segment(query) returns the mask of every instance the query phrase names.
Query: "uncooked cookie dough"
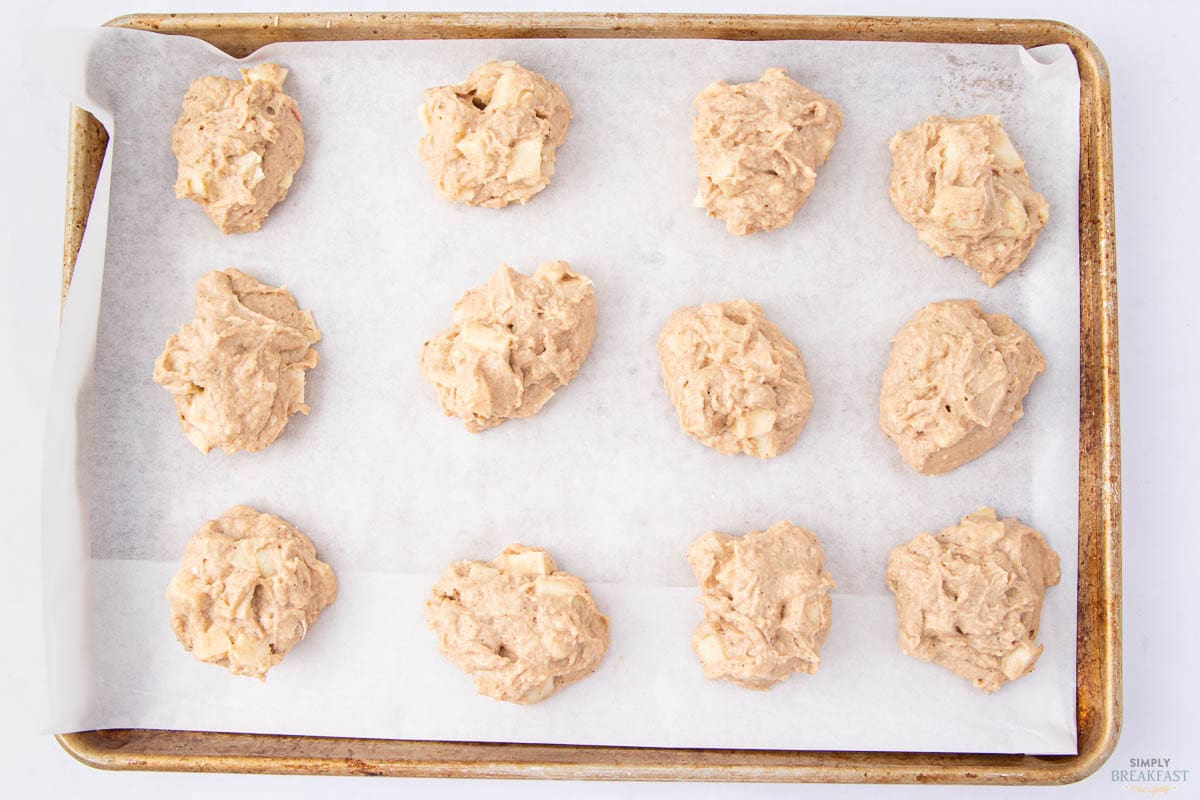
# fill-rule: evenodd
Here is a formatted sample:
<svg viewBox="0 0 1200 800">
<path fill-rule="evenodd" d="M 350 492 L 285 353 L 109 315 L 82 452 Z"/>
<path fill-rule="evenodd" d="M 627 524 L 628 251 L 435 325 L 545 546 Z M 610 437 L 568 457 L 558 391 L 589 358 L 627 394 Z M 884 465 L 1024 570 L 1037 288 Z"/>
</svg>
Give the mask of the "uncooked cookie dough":
<svg viewBox="0 0 1200 800">
<path fill-rule="evenodd" d="M 976 458 L 999 443 L 1023 415 L 1023 401 L 1035 377 L 1047 368 L 1043 356 L 1026 331 L 1005 315 L 983 313 L 975 301 L 949 300 L 926 305 L 897 333 L 882 381 L 879 422 L 882 429 L 899 447 L 902 459 L 917 472 L 927 475 L 942 474 Z"/>
<path fill-rule="evenodd" d="M 258 231 L 272 208 L 284 199 L 303 160 L 306 147 L 297 103 L 281 89 L 289 71 L 274 64 L 264 64 L 241 71 L 242 81 L 209 76 L 197 79 L 190 85 L 172 133 L 172 150 L 178 160 L 177 198 L 197 201 L 223 234 Z"/>
<path fill-rule="evenodd" d="M 504 266 L 487 283 L 467 291 L 454 306 L 453 326 L 424 344 L 420 361 L 421 373 L 433 384 L 445 414 L 462 418 L 467 431 L 480 432 L 510 419 L 532 416 L 562 387 L 576 376 L 594 340 L 596 308 L 591 280 L 571 270 L 565 261 L 542 263 L 530 277 Z"/>
<path fill-rule="evenodd" d="M 842 125 L 840 106 L 791 79 L 783 68 L 766 69 L 758 81 L 732 85 L 720 80 L 710 85 L 696 97 L 692 137 L 698 162 L 699 184 L 694 205 L 725 221 L 728 231 L 738 235 L 777 229 L 788 224 L 815 187 L 816 169 L 827 160 Z"/>
<path fill-rule="evenodd" d="M 426 606 L 427 625 L 436 633 L 441 653 L 473 678 L 478 692 L 496 699 L 523 704 L 538 703 L 568 685 L 589 676 L 596 670 L 609 644 L 609 619 L 598 610 L 582 579 L 559 570 L 547 551 L 514 543 L 488 564 L 480 561 L 452 562 L 435 586 Z"/>
<path fill-rule="evenodd" d="M 813 397 L 799 350 L 764 315 L 758 304 L 743 300 L 681 308 L 674 312 L 662 329 L 657 347 L 666 390 L 676 408 L 682 429 L 702 443 L 728 456 L 741 453 L 770 459 L 791 448 L 808 419 Z"/>
<path fill-rule="evenodd" d="M 206 522 L 186 545 L 180 568 L 167 589 L 166 598 L 171 606 L 171 625 L 180 643 L 200 661 L 225 666 L 231 673 L 265 679 L 266 673 L 304 638 L 321 610 L 335 601 L 338 585 L 330 565 L 318 560 L 312 541 L 282 518 L 240 505 L 230 509 L 217 519 Z"/>
<path fill-rule="evenodd" d="M 816 673 L 820 662 L 819 651 L 830 630 L 832 577 L 823 569 L 824 553 L 814 533 L 782 520 L 764 531 L 753 531 L 737 538 L 712 531 L 694 541 L 687 554 L 702 593 L 699 599 L 704 608 L 704 619 L 695 630 L 692 643 L 707 678 L 727 680 L 745 688 L 764 690 L 795 672 Z"/>
<path fill-rule="evenodd" d="M 419 114 L 426 133 L 419 143 L 419 151 L 439 198 L 468 205 L 498 208 L 514 203 L 523 204 L 547 186 L 555 170 L 556 149 L 564 143 L 572 114 L 566 96 L 557 84 L 510 61 L 486 63 L 471 73 L 462 84 L 427 89 Z"/>
<path fill-rule="evenodd" d="M 318 363 L 317 351 L 310 346 L 321 338 L 310 311 L 300 309 L 286 287 L 272 288 L 233 268 L 206 274 L 196 284 L 195 319 L 169 338 L 162 354 L 155 364 L 153 378 L 172 394 L 182 428 L 188 440 L 204 453 L 216 446 L 227 452 L 263 450 L 282 433 L 292 414 L 310 410 L 305 403 L 305 371 Z"/>
<path fill-rule="evenodd" d="M 994 510 L 986 507 L 962 518 L 961 523 L 933 535 L 921 533 L 909 543 L 896 547 L 888 558 L 887 581 L 895 596 L 899 625 L 899 641 L 902 652 L 926 662 L 932 661 L 973 682 L 976 687 L 988 693 L 1032 670 L 1043 649 L 1036 641 L 1045 589 L 1060 582 L 1059 558 L 1039 533 L 1013 518 L 999 520 Z"/>
<path fill-rule="evenodd" d="M 1048 219 L 1049 207 L 1044 197 L 1033 190 L 1025 164 L 995 116 L 983 115 L 959 119 L 932 116 L 911 130 L 898 132 L 890 142 L 893 164 L 890 186 L 890 198 L 902 217 L 915 227 L 919 236 L 938 256 L 953 256 L 978 271 L 990 287 L 1023 263 Z"/>
</svg>

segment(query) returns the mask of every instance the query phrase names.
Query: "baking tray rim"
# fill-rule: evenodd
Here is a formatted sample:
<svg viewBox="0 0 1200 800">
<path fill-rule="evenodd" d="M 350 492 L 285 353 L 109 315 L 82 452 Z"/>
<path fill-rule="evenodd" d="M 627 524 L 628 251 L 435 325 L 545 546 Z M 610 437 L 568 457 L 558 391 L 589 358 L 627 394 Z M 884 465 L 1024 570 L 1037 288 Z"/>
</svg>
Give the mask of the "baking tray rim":
<svg viewBox="0 0 1200 800">
<path fill-rule="evenodd" d="M 1077 591 L 1077 715 L 1080 748 L 1075 756 L 839 751 L 726 750 L 356 739 L 134 729 L 57 734 L 56 739 L 73 758 L 96 769 L 121 770 L 511 778 L 1004 784 L 1063 784 L 1081 780 L 1097 770 L 1114 750 L 1121 728 L 1120 517 L 1119 372 L 1117 342 L 1115 237 L 1109 76 L 1102 54 L 1089 37 L 1068 24 L 1050 20 L 842 16 L 558 13 L 400 13 L 130 14 L 108 21 L 106 26 L 197 36 L 234 55 L 243 56 L 272 41 L 443 38 L 690 38 L 1011 43 L 1027 46 L 1064 42 L 1071 48 L 1080 71 L 1080 379 L 1079 585 Z M 108 136 L 91 114 L 71 106 L 62 295 L 65 299 Z M 377 752 L 391 747 L 398 755 Z"/>
</svg>

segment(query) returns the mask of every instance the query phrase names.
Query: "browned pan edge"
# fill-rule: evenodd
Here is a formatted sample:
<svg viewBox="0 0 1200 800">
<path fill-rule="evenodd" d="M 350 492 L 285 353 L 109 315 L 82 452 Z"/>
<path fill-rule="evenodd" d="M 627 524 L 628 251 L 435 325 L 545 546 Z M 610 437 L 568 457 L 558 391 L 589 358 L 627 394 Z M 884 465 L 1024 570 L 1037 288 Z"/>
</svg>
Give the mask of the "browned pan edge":
<svg viewBox="0 0 1200 800">
<path fill-rule="evenodd" d="M 1110 87 L 1106 62 L 1092 41 L 1073 27 L 1054 21 L 871 17 L 537 13 L 435 14 L 426 13 L 308 13 L 300 14 L 245 14 L 129 15 L 110 21 L 109 26 L 199 37 L 239 58 L 274 41 L 466 38 L 708 38 L 743 40 L 794 39 L 1018 44 L 1028 47 L 1061 42 L 1071 47 L 1080 71 L 1080 416 L 1077 683 L 1078 755 L 1049 757 L 987 754 L 677 749 L 355 739 L 132 729 L 61 734 L 57 740 L 76 759 L 96 768 L 124 770 L 508 778 L 1002 784 L 1062 784 L 1080 780 L 1099 768 L 1115 748 L 1121 724 L 1121 521 L 1117 311 Z M 69 284 L 108 135 L 90 114 L 72 106 L 63 277 L 64 296 Z"/>
</svg>

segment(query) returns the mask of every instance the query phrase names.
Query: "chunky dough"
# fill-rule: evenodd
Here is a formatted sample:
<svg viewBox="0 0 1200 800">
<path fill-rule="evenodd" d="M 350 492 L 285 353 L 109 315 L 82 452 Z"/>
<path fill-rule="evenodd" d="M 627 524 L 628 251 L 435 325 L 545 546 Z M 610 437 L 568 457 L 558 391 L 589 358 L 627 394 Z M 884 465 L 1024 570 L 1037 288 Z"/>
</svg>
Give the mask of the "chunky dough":
<svg viewBox="0 0 1200 800">
<path fill-rule="evenodd" d="M 305 371 L 318 363 L 317 351 L 310 346 L 321 338 L 310 311 L 301 311 L 286 287 L 272 288 L 233 268 L 206 274 L 196 284 L 195 319 L 169 338 L 162 354 L 155 364 L 153 378 L 173 395 L 182 429 L 189 440 L 204 453 L 217 446 L 227 452 L 263 450 L 282 433 L 292 413 L 309 411 L 304 401 Z"/>
<path fill-rule="evenodd" d="M 445 414 L 462 418 L 467 431 L 479 432 L 513 418 L 529 417 L 537 412 L 557 390 L 575 377 L 589 352 L 595 335 L 595 297 L 590 279 L 572 271 L 565 261 L 542 263 L 530 277 L 505 266 L 486 283 L 467 291 L 454 306 L 453 326 L 424 344 L 420 361 L 421 373 L 433 384 Z"/>
<path fill-rule="evenodd" d="M 338 586 L 330 565 L 318 560 L 312 541 L 282 518 L 240 505 L 230 509 L 217 519 L 206 522 L 186 545 L 180 567 L 166 591 L 171 610 L 171 623 L 177 638 L 198 660 L 226 667 L 231 673 L 264 679 L 268 670 L 280 662 L 288 651 L 303 639 L 321 610 L 335 601 Z"/>
<path fill-rule="evenodd" d="M 783 68 L 766 69 L 758 81 L 732 85 L 720 80 L 710 85 L 696 97 L 692 137 L 698 162 L 699 184 L 694 205 L 725 221 L 729 232 L 740 235 L 777 229 L 789 224 L 815 187 L 816 168 L 827 160 L 842 125 L 840 106 L 791 79 Z"/>
<path fill-rule="evenodd" d="M 1047 368 L 1043 356 L 1026 331 L 1005 315 L 983 313 L 975 301 L 949 300 L 926 305 L 897 333 L 882 381 L 879 422 L 882 429 L 898 445 L 903 460 L 920 474 L 933 475 L 948 472 L 976 458 L 999 443 L 1023 415 L 1023 401 L 1035 377 Z"/>
<path fill-rule="evenodd" d="M 195 200 L 224 234 L 258 231 L 272 208 L 286 196 L 305 155 L 305 144 L 299 110 L 294 100 L 281 89 L 289 71 L 274 64 L 265 64 L 241 70 L 242 82 L 211 76 L 194 80 L 185 96 L 181 113 L 172 130 L 172 150 L 178 160 L 177 198 Z"/>
<path fill-rule="evenodd" d="M 896 547 L 888 558 L 887 581 L 895 596 L 899 625 L 899 641 L 902 652 L 926 662 L 932 661 L 969 680 L 979 689 L 989 693 L 1031 671 L 1044 648 L 1036 643 L 1045 589 L 1060 582 L 1059 558 L 1039 533 L 1013 518 L 999 520 L 994 510 L 986 507 L 962 518 L 961 523 L 933 535 L 921 533 L 909 543 Z"/>
<path fill-rule="evenodd" d="M 813 400 L 800 352 L 766 316 L 757 304 L 743 300 L 677 309 L 665 324 L 658 339 L 658 352 L 666 389 L 677 411 L 682 429 L 698 441 L 726 455 L 744 453 L 762 458 L 772 458 L 790 449 L 807 421 Z"/>
<path fill-rule="evenodd" d="M 458 203 L 496 208 L 527 201 L 547 186 L 555 170 L 556 148 L 564 143 L 572 115 L 570 106 L 561 88 L 541 75 L 509 61 L 486 63 L 471 73 L 462 84 L 427 89 L 419 114 L 425 131 L 418 148 L 439 198 Z"/>
<path fill-rule="evenodd" d="M 1022 264 L 1048 219 L 1049 207 L 1044 197 L 1033 190 L 1025 164 L 995 116 L 984 115 L 959 119 L 931 116 L 913 129 L 897 133 L 890 142 L 893 164 L 890 187 L 891 200 L 903 218 L 916 227 L 919 237 L 941 257 L 952 255 L 976 270 L 990 287 Z"/>
<path fill-rule="evenodd" d="M 687 554 L 702 593 L 699 600 L 704 608 L 704 619 L 696 629 L 691 643 L 708 679 L 723 679 L 750 689 L 766 689 L 795 672 L 816 673 L 820 662 L 819 652 L 831 626 L 831 601 L 829 590 L 835 586 L 830 574 L 823 570 L 824 554 L 815 534 L 782 520 L 764 531 L 753 531 L 737 538 L 712 531 L 694 541 Z"/>
<path fill-rule="evenodd" d="M 597 608 L 582 579 L 559 570 L 547 551 L 514 543 L 488 564 L 480 561 L 452 562 L 435 586 L 426 607 L 427 625 L 436 633 L 441 653 L 474 680 L 478 692 L 496 699 L 523 704 L 538 703 L 568 685 L 591 675 L 597 668 L 609 643 L 609 620 Z"/>
</svg>

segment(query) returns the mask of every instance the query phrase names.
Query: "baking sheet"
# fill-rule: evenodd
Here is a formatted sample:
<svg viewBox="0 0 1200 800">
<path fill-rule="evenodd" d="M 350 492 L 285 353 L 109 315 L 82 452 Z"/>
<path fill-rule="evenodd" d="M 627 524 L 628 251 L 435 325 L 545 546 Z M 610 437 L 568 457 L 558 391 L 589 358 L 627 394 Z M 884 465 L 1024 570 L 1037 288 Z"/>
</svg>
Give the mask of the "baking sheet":
<svg viewBox="0 0 1200 800">
<path fill-rule="evenodd" d="M 1040 48 L 1035 58 L 1013 46 L 844 43 L 554 40 L 276 44 L 246 60 L 283 62 L 305 119 L 308 155 L 291 193 L 259 234 L 222 238 L 193 204 L 173 199 L 169 130 L 188 82 L 199 74 L 237 75 L 233 61 L 198 40 L 103 30 L 74 38 L 73 57 L 58 59 L 68 93 L 111 120 L 112 206 L 99 191 L 64 321 L 47 444 L 47 610 L 53 730 L 130 726 L 353 736 L 631 745 L 1066 753 L 1075 752 L 1075 568 L 1078 417 L 1078 75 L 1067 47 Z M 985 503 L 1036 526 L 1063 557 L 1063 583 L 1048 593 L 1041 638 L 1047 647 L 1035 673 L 991 696 L 897 651 L 892 600 L 881 577 L 888 550 L 921 530 L 938 530 Z M 192 284 L 206 270 L 233 265 L 291 289 L 322 327 L 321 366 L 309 373 L 312 416 L 294 418 L 285 436 L 261 455 L 198 454 L 179 432 L 169 397 L 149 376 L 164 339 L 191 317 Z M 441 658 L 421 619 L 421 603 L 447 560 L 490 557 L 512 540 L 550 548 L 562 567 L 585 577 L 613 623 L 612 647 L 597 674 L 532 709 L 475 696 L 469 680 Z M 925 302 L 967 296 L 1013 316 L 1032 333 L 1051 365 L 1026 400 L 1027 416 L 996 451 L 944 478 L 912 475 L 875 424 L 878 385 L 892 333 Z M 447 325 L 452 301 L 507 261 L 523 271 L 561 257 L 596 281 L 598 340 L 581 374 L 536 417 L 472 437 L 441 413 L 415 365 L 421 342 Z M 201 522 L 240 501 L 283 515 L 309 534 L 340 577 L 341 596 L 264 685 L 194 662 L 172 638 L 162 595 L 185 541 Z M 819 534 L 835 581 L 834 623 L 819 671 L 759 694 L 704 680 L 687 643 L 700 614 L 684 549 L 702 531 L 759 529 L 785 517 Z M 1000 113 L 1053 211 L 1027 266 L 990 291 L 965 267 L 935 258 L 887 201 L 888 137 L 929 114 Z M 794 450 L 771 462 L 719 456 L 681 434 L 660 382 L 654 350 L 657 329 L 676 306 L 744 296 L 758 301 L 804 353 L 816 399 L 812 419 Z M 841 103 L 847 122 L 811 199 L 787 230 L 739 239 L 689 205 L 694 185 L 689 101 L 710 79 L 749 80 L 776 64 Z M 500 211 L 460 208 L 436 201 L 415 153 L 421 89 L 456 81 L 490 58 L 513 58 L 561 83 L 576 113 L 553 185 L 527 206 Z"/>
</svg>

